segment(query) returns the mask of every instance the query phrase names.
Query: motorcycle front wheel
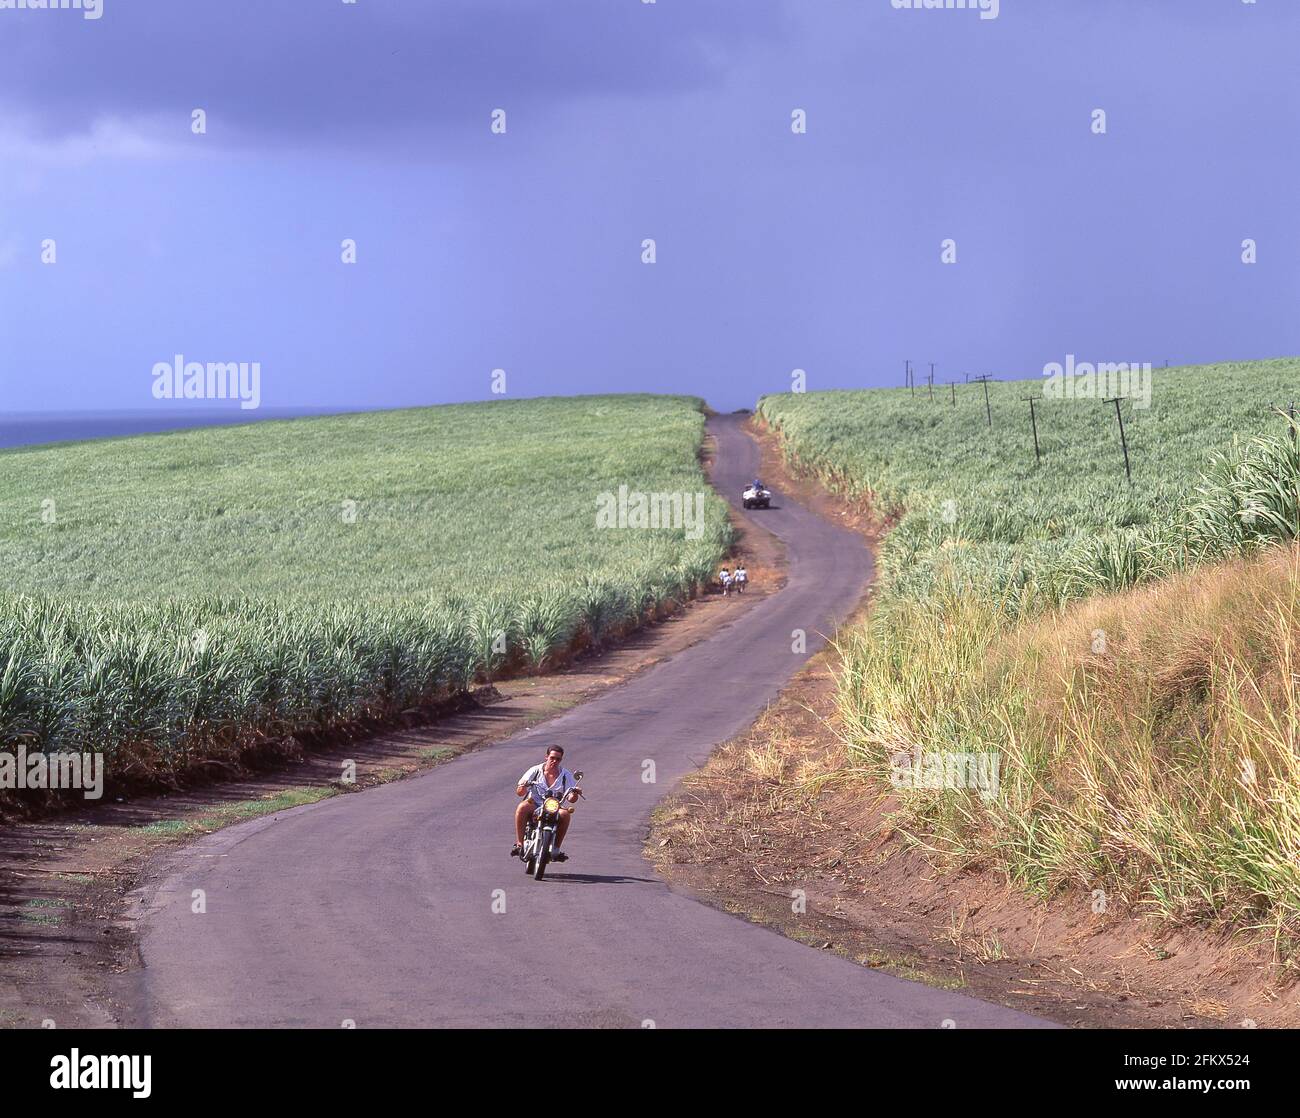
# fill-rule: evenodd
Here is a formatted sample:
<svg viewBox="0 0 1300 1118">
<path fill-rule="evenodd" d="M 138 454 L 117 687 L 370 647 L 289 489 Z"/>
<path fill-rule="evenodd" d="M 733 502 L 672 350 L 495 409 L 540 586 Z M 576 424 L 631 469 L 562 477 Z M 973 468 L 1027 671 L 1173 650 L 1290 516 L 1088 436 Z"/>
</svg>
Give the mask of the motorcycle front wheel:
<svg viewBox="0 0 1300 1118">
<path fill-rule="evenodd" d="M 543 832 L 538 842 L 538 848 L 534 878 L 538 881 L 543 880 L 546 866 L 550 859 L 550 848 L 552 836 L 549 832 Z"/>
</svg>

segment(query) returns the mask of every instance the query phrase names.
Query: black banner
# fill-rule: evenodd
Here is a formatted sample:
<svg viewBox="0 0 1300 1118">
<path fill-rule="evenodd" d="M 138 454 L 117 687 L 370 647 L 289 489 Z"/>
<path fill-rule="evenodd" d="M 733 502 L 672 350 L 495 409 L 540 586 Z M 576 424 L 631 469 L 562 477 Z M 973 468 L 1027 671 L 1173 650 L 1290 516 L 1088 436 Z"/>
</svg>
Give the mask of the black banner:
<svg viewBox="0 0 1300 1118">
<path fill-rule="evenodd" d="M 8 1031 L 3 1038 L 9 1066 L 5 1102 L 49 1102 L 56 1095 L 96 1099 L 111 1095 L 133 1102 L 319 1101 L 332 1105 L 368 1102 L 396 1090 L 425 1089 L 469 1056 L 470 1079 L 481 1082 L 482 1065 L 500 1061 L 503 1072 L 527 1052 L 553 1051 L 557 1069 L 577 1062 L 584 1092 L 605 1082 L 624 1091 L 644 1070 L 657 1082 L 680 1066 L 694 1097 L 712 1082 L 733 1101 L 783 1082 L 795 1093 L 841 1092 L 860 1081 L 871 1093 L 864 1102 L 883 1091 L 896 1099 L 973 1101 L 990 1092 L 1046 1090 L 1075 1104 L 1135 1095 L 1167 1100 L 1206 1096 L 1231 1106 L 1232 1097 L 1282 1089 L 1282 1070 L 1294 1061 L 1292 1032 L 1241 1029 L 1217 1031 L 936 1031 L 756 1033 L 747 1041 L 769 1053 L 738 1068 L 729 1056 L 740 1037 L 713 1033 L 723 1047 L 710 1059 L 698 1036 L 671 1030 L 633 1030 L 636 1034 L 566 1030 L 562 1026 L 538 1048 L 534 1032 L 505 1033 L 374 1030 L 158 1032 L 134 1031 Z"/>
</svg>

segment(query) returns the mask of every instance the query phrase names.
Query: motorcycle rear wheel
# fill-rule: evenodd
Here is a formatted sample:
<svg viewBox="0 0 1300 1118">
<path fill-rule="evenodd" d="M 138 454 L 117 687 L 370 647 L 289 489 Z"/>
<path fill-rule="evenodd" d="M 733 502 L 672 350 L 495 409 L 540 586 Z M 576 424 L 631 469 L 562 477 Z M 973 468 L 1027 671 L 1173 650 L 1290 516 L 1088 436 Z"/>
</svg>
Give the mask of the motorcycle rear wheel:
<svg viewBox="0 0 1300 1118">
<path fill-rule="evenodd" d="M 523 854 L 521 859 L 524 863 L 526 875 L 533 875 L 536 858 L 536 841 L 530 828 L 525 834 Z"/>
</svg>

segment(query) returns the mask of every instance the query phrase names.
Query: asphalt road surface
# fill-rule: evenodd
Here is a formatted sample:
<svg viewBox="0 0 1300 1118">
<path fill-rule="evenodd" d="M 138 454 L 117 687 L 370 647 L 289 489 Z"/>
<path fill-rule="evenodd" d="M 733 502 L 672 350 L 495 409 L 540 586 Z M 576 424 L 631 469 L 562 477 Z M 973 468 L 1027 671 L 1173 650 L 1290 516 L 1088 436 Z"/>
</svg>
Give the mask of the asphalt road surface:
<svg viewBox="0 0 1300 1118">
<path fill-rule="evenodd" d="M 1021 1027 L 1046 1024 L 1024 1014 L 866 969 L 699 903 L 662 883 L 641 853 L 655 802 L 724 740 L 746 727 L 859 599 L 871 567 L 863 541 L 776 494 L 776 508 L 751 513 L 784 539 L 790 558 L 789 585 L 686 651 L 558 718 L 417 777 L 228 828 L 183 848 L 144 893 L 137 1021 L 156 1027 L 252 1026 L 381 1027 L 509 1026 L 806 1027 Z M 565 844 L 571 858 L 535 883 L 509 855 L 517 778 L 555 741 L 566 747 L 566 767 L 584 769 L 587 793 Z M 758 466 L 758 450 L 734 418 L 711 421 L 719 445 L 715 481 L 733 502 Z M 807 653 L 792 653 L 794 630 L 807 633 Z M 206 912 L 194 913 L 193 890 L 204 890 Z M 646 782 L 647 762 L 653 762 L 655 783 Z"/>
</svg>

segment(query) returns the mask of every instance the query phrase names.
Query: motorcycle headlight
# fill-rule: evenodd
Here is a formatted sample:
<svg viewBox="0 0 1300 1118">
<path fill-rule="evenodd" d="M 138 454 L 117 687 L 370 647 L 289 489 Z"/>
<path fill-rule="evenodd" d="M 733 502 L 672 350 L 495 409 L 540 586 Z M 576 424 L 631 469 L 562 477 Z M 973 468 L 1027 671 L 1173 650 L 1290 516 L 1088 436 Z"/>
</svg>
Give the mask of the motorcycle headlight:
<svg viewBox="0 0 1300 1118">
<path fill-rule="evenodd" d="M 549 814 L 553 814 L 558 812 L 560 808 L 560 800 L 553 798 L 547 798 L 544 805 L 545 811 Z"/>
</svg>

